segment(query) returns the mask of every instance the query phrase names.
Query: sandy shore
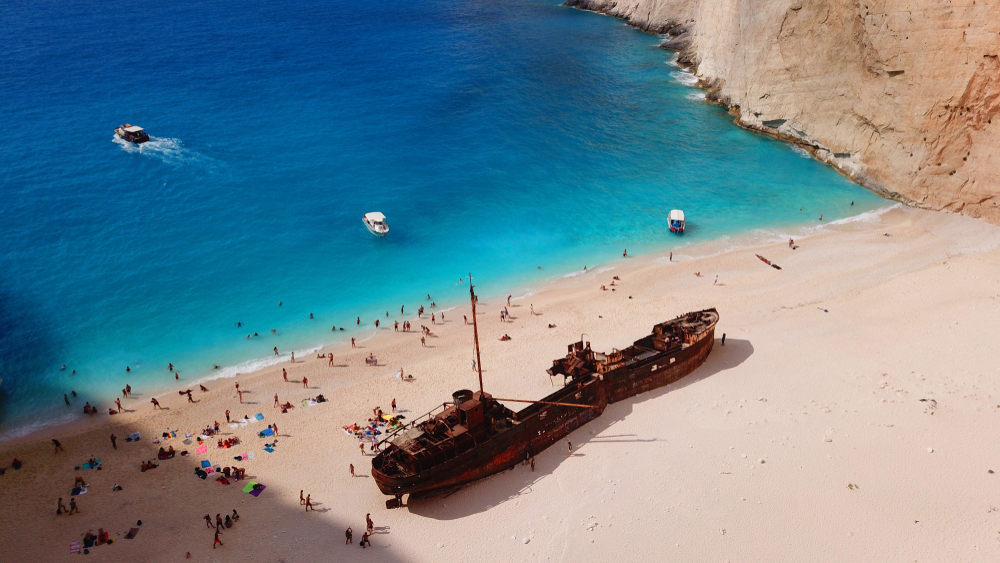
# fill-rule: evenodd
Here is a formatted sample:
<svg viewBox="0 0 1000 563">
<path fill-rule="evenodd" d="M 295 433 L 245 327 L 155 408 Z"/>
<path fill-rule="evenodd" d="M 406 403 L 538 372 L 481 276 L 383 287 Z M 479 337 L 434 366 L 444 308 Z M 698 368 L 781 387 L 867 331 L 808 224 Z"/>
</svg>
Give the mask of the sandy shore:
<svg viewBox="0 0 1000 563">
<path fill-rule="evenodd" d="M 0 526 L 5 560 L 67 560 L 70 542 L 102 527 L 118 542 L 92 549 L 89 557 L 110 561 L 177 561 L 189 551 L 196 561 L 288 561 L 331 560 L 426 561 L 506 560 L 601 561 L 614 558 L 690 561 L 936 561 L 994 561 L 1000 559 L 1000 497 L 996 492 L 1000 458 L 992 445 L 1000 435 L 1000 387 L 995 334 L 1000 327 L 1000 229 L 972 219 L 908 209 L 895 209 L 870 221 L 843 224 L 798 241 L 797 251 L 779 243 L 672 262 L 659 255 L 615 260 L 588 273 L 555 281 L 512 308 L 513 322 L 499 323 L 500 299 L 480 301 L 485 387 L 496 395 L 538 399 L 553 389 L 544 371 L 582 332 L 598 351 L 625 346 L 659 322 L 693 309 L 715 305 L 722 316 L 716 335 L 728 334 L 701 369 L 680 384 L 609 407 L 601 418 L 573 434 L 574 456 L 558 445 L 538 456 L 537 472 L 521 467 L 448 495 L 389 512 L 369 475 L 370 461 L 340 428 L 366 419 L 377 404 L 386 409 L 393 398 L 412 414 L 424 413 L 462 387 L 473 387 L 471 327 L 461 323 L 468 307 L 451 311 L 424 348 L 418 332 L 395 334 L 390 325 L 357 349 L 334 348 L 335 367 L 313 357 L 212 384 L 192 405 L 172 391 L 159 397 L 166 410 L 153 412 L 141 388 L 122 415 L 0 443 L 0 467 L 16 456 L 26 464 L 0 477 Z M 139 461 L 155 458 L 153 439 L 166 429 L 194 433 L 217 420 L 225 436 L 239 436 L 244 447 L 163 461 L 153 471 L 139 472 Z M 248 476 L 268 486 L 258 498 L 193 475 L 193 467 L 202 460 L 246 467 Z M 215 551 L 202 516 L 235 510 L 243 517 Z M 56 516 L 56 499 L 68 503 L 75 475 L 89 481 L 89 492 L 77 498 L 81 514 Z M 282 414 L 272 407 L 274 394 L 294 404 L 322 392 L 331 402 Z M 277 449 L 267 454 L 255 432 L 273 421 L 280 427 Z M 224 424 L 226 408 L 235 418 L 262 412 L 266 422 L 234 430 Z M 370 550 L 357 547 L 368 512 L 377 526 Z M 313 496 L 316 513 L 306 513 L 297 501 L 300 489 Z M 103 460 L 103 470 L 73 471 L 91 455 Z M 401 366 L 417 380 L 402 384 L 392 376 Z M 598 290 L 616 274 L 622 278 L 615 292 Z M 121 539 L 140 518 L 144 522 L 136 539 Z M 763 265 L 756 252 L 783 266 L 781 272 Z M 346 526 L 355 530 L 355 545 L 343 546 Z M 67 452 L 53 455 L 50 438 L 60 439 Z M 367 368 L 362 358 L 374 352 L 382 365 Z M 241 451 L 255 451 L 252 462 L 232 461 Z M 144 435 L 140 443 L 124 442 L 134 430 Z M 174 438 L 163 444 L 195 451 Z M 111 449 L 110 433 L 118 435 L 118 450 Z M 246 393 L 240 406 L 234 382 Z"/>
</svg>

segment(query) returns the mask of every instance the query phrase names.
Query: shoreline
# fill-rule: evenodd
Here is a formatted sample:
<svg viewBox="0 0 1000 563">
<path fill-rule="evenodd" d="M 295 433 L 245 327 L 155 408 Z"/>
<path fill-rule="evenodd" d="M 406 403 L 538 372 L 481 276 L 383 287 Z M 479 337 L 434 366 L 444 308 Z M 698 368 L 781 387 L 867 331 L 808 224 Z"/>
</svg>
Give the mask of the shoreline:
<svg viewBox="0 0 1000 563">
<path fill-rule="evenodd" d="M 798 240 L 824 233 L 831 227 L 877 218 L 905 204 L 888 202 L 886 205 L 845 218 L 811 225 L 804 222 L 791 229 L 759 229 L 734 235 L 727 235 L 714 239 L 683 244 L 670 250 L 658 250 L 629 257 L 630 260 L 658 261 L 667 258 L 670 253 L 676 253 L 676 261 L 712 258 L 729 252 L 751 249 L 781 241 L 788 237 Z M 67 413 L 64 418 L 73 418 L 65 421 L 49 423 L 37 422 L 28 424 L 28 432 L 20 433 L 22 427 L 12 428 L 0 434 L 0 446 L 55 435 L 73 435 L 90 431 L 109 421 L 110 415 L 102 411 L 96 415 L 89 416 L 76 413 Z M 170 382 L 166 387 L 154 392 L 143 392 L 141 396 L 159 398 L 171 396 L 175 392 L 203 384 L 238 378 L 252 378 L 263 372 L 290 363 L 290 355 L 282 354 L 272 362 L 270 357 L 252 358 L 238 365 L 220 367 L 217 374 L 212 372 L 183 383 Z M 593 273 L 598 274 L 614 270 L 621 265 L 622 258 L 614 258 L 609 262 L 598 264 L 586 271 L 575 271 L 547 278 L 534 287 L 517 286 L 510 291 L 521 292 L 511 298 L 512 303 L 546 291 L 552 285 L 564 280 Z M 293 351 L 299 357 L 308 359 L 313 354 L 325 354 L 351 350 L 346 341 L 329 343 Z M 366 327 L 362 335 L 356 338 L 356 343 L 363 344 L 373 341 L 387 326 L 378 328 Z M 435 314 L 456 310 L 468 304 L 445 305 L 434 309 Z M 136 402 L 122 401 L 125 408 L 150 404 L 148 400 Z M 484 294 L 479 297 L 489 300 L 502 298 L 502 295 Z M 252 368 L 242 372 L 242 366 L 256 365 Z"/>
<path fill-rule="evenodd" d="M 383 530 L 372 538 L 381 560 L 461 560 L 453 538 L 478 536 L 491 550 L 514 550 L 514 559 L 592 560 L 621 551 L 621 524 L 631 535 L 660 532 L 678 559 L 719 558 L 749 549 L 780 559 L 788 527 L 805 518 L 825 523 L 799 530 L 807 536 L 792 559 L 815 560 L 829 535 L 855 538 L 837 545 L 843 560 L 856 559 L 880 542 L 910 539 L 907 550 L 932 558 L 973 543 L 996 556 L 995 523 L 982 515 L 994 499 L 980 494 L 995 456 L 973 445 L 986 438 L 968 429 L 989 427 L 1000 385 L 989 377 L 1000 282 L 993 268 L 1000 251 L 1000 228 L 971 218 L 894 206 L 869 219 L 823 226 L 823 231 L 796 240 L 796 251 L 781 240 L 688 260 L 654 253 L 612 262 L 548 283 L 511 306 L 512 321 L 501 324 L 494 315 L 506 300 L 481 295 L 479 324 L 485 383 L 494 395 L 532 399 L 546 396 L 554 384 L 543 370 L 581 335 L 599 351 L 627 345 L 652 324 L 701 307 L 717 306 L 721 316 L 717 337 L 729 333 L 700 369 L 679 383 L 610 407 L 602 416 L 572 434 L 573 458 L 556 446 L 538 454 L 538 472 L 520 468 L 477 482 L 445 498 L 408 501 L 404 510 L 382 510 L 384 498 L 366 474 L 370 460 L 340 428 L 371 416 L 372 408 L 394 399 L 413 416 L 424 412 L 457 389 L 473 386 L 471 328 L 457 322 L 469 307 L 457 307 L 422 348 L 417 334 L 384 333 L 355 350 L 335 347 L 335 367 L 309 356 L 288 365 L 289 384 L 276 366 L 237 379 L 249 396 L 241 408 L 232 387 L 212 386 L 192 404 L 165 394 L 160 412 L 140 402 L 133 413 L 107 418 L 87 429 L 71 428 L 0 443 L 0 466 L 16 455 L 26 466 L 0 477 L 1 525 L 9 532 L 11 558 L 58 560 L 68 557 L 64 545 L 91 527 L 122 534 L 140 518 L 146 524 L 138 539 L 91 552 L 116 559 L 175 560 L 189 550 L 195 559 L 211 559 L 211 534 L 200 517 L 237 507 L 244 520 L 224 537 L 229 558 L 319 558 L 335 549 L 348 561 L 370 556 L 338 539 L 348 524 L 361 531 L 366 511 Z M 195 433 L 230 409 L 235 419 L 262 411 L 266 421 L 255 428 L 223 429 L 223 437 L 238 436 L 258 458 L 243 463 L 252 479 L 269 486 L 259 500 L 190 474 L 199 459 L 225 463 L 232 449 L 165 461 L 151 474 L 138 472 L 138 462 L 155 456 L 157 445 L 148 443 L 166 429 Z M 83 472 L 93 491 L 81 498 L 82 516 L 54 516 L 55 500 L 80 472 L 71 468 L 91 455 L 104 460 L 103 472 Z M 321 392 L 330 402 L 281 414 L 269 404 L 274 393 L 294 405 Z M 277 453 L 264 453 L 255 432 L 271 422 L 282 427 Z M 322 512 L 307 515 L 296 503 L 299 489 L 311 494 Z M 406 384 L 392 377 L 401 365 L 416 381 Z M 68 452 L 54 455 L 48 437 L 57 437 Z M 783 266 L 780 271 L 761 265 L 756 252 Z M 143 441 L 123 445 L 124 435 L 140 431 Z M 374 351 L 380 367 L 367 367 L 361 359 Z M 616 293 L 598 289 L 620 275 Z M 109 431 L 121 437 L 116 451 L 108 442 Z M 40 533 L 55 540 L 43 546 L 33 539 Z M 913 520 L 921 520 L 921 536 L 915 538 Z M 359 477 L 348 475 L 347 463 L 355 464 Z M 966 346 L 978 353 L 947 354 Z M 107 492 L 117 482 L 124 492 Z"/>
</svg>

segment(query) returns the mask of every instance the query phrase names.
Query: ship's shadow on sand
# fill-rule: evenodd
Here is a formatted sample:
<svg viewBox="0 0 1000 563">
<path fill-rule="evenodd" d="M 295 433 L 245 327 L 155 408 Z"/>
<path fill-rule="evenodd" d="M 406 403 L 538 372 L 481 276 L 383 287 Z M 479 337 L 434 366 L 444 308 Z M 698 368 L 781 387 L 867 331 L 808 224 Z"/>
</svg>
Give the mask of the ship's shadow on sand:
<svg viewBox="0 0 1000 563">
<path fill-rule="evenodd" d="M 536 468 L 533 473 L 527 465 L 517 465 L 512 469 L 468 485 L 457 491 L 449 491 L 429 498 L 406 498 L 405 507 L 412 514 L 438 520 L 451 520 L 483 512 L 507 502 L 532 493 L 532 485 L 550 476 L 561 463 L 569 458 L 566 440 L 573 442 L 574 457 L 585 457 L 577 452 L 589 444 L 597 445 L 612 442 L 656 442 L 658 438 L 631 434 L 601 435 L 604 431 L 631 415 L 634 406 L 647 401 L 655 400 L 670 392 L 695 384 L 709 377 L 739 366 L 755 352 L 751 341 L 726 338 L 726 346 L 721 346 L 718 338 L 709 357 L 704 364 L 691 375 L 674 384 L 609 406 L 600 417 L 581 428 L 536 456 Z"/>
</svg>

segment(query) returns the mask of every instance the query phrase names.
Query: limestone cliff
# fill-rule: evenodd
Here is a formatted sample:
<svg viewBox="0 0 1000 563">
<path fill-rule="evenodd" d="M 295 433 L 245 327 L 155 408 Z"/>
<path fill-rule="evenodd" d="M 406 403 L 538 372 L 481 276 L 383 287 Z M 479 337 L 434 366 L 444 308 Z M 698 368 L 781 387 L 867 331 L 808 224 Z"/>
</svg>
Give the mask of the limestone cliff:
<svg viewBox="0 0 1000 563">
<path fill-rule="evenodd" d="M 811 148 L 816 157 L 833 165 L 869 189 L 913 205 L 960 212 L 1000 224 L 1000 0 L 569 0 L 568 5 L 621 17 L 643 30 L 669 35 L 664 46 L 680 51 L 679 61 L 691 67 L 712 92 L 709 97 L 731 108 L 740 125 L 793 140 Z"/>
</svg>

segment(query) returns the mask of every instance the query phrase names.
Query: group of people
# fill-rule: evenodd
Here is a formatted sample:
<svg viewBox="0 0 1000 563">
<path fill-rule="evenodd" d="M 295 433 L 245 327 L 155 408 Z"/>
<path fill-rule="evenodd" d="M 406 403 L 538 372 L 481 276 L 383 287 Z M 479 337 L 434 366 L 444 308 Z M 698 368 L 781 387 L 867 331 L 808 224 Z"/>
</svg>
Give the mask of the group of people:
<svg viewBox="0 0 1000 563">
<path fill-rule="evenodd" d="M 359 545 L 363 548 L 371 547 L 370 537 L 374 531 L 374 525 L 369 512 L 366 516 L 366 530 L 363 534 Z M 353 531 L 352 527 L 348 527 L 345 532 L 346 539 L 345 544 L 353 544 Z"/>
<path fill-rule="evenodd" d="M 240 518 L 236 510 L 234 508 L 231 516 L 227 514 L 224 520 L 221 516 L 221 513 L 217 513 L 214 525 L 209 514 L 205 514 L 204 518 L 208 528 L 214 529 L 214 533 L 213 550 L 217 545 L 222 546 L 223 544 L 220 538 L 223 529 L 231 528 Z M 191 557 L 189 553 L 187 557 Z"/>
</svg>

